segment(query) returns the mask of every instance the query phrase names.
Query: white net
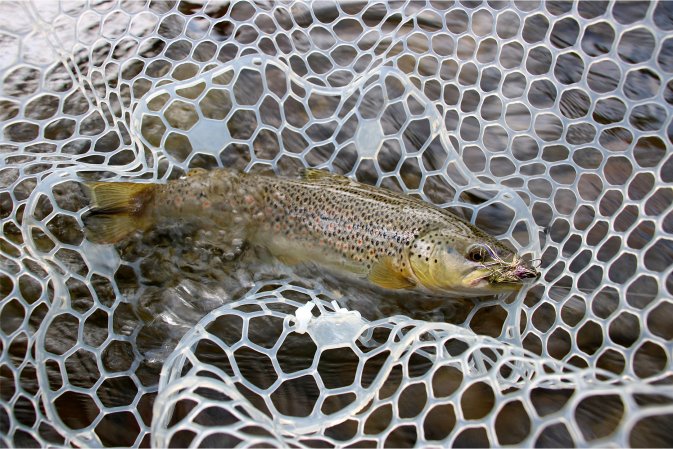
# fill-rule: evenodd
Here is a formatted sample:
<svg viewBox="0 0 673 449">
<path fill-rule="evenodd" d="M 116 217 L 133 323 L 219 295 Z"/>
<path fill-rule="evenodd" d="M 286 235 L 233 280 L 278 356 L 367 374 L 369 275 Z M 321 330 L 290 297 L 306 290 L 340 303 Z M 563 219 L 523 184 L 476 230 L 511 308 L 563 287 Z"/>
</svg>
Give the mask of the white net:
<svg viewBox="0 0 673 449">
<path fill-rule="evenodd" d="M 673 2 L 327 2 L 304 3 L 91 1 L 0 3 L 0 114 L 3 137 L 0 143 L 0 337 L 0 442 L 5 446 L 375 446 L 673 446 L 673 361 L 673 155 Z M 116 246 L 93 244 L 82 235 L 82 216 L 89 208 L 80 186 L 87 179 L 173 179 L 193 168 L 221 166 L 294 175 L 300 167 L 315 166 L 413 195 L 458 213 L 541 261 L 541 280 L 515 297 L 463 301 L 371 292 L 309 269 L 292 273 L 270 262 L 260 266 L 252 250 L 237 256 L 188 228 L 147 234 Z"/>
</svg>

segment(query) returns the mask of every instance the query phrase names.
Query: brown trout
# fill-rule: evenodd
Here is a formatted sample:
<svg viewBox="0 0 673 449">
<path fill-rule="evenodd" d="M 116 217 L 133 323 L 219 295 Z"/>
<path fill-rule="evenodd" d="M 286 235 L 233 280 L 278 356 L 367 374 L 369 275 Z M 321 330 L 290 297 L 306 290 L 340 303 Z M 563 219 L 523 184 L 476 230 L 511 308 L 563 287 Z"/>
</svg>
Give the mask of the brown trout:
<svg viewBox="0 0 673 449">
<path fill-rule="evenodd" d="M 92 211 L 85 218 L 88 239 L 100 243 L 116 243 L 136 231 L 144 231 L 163 223 L 192 223 L 203 229 L 217 230 L 235 239 L 264 247 L 285 264 L 312 263 L 333 270 L 350 273 L 388 289 L 417 289 L 452 296 L 482 296 L 518 290 L 526 280 L 537 277 L 536 271 L 500 242 L 454 214 L 409 196 L 355 182 L 345 177 L 314 169 L 307 169 L 299 180 L 265 175 L 240 173 L 225 169 L 207 170 L 195 169 L 183 178 L 163 184 L 112 182 L 87 182 Z"/>
</svg>

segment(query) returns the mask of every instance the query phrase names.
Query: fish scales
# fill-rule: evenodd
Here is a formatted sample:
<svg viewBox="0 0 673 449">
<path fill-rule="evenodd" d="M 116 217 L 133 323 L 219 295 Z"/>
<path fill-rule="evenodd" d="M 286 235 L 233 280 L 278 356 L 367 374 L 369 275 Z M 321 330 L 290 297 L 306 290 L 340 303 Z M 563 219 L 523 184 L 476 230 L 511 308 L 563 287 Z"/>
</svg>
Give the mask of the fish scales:
<svg viewBox="0 0 673 449">
<path fill-rule="evenodd" d="M 268 231 L 274 231 L 291 241 L 301 242 L 307 245 L 313 245 L 333 251 L 339 256 L 353 261 L 368 269 L 383 257 L 392 257 L 401 265 L 405 251 L 422 230 L 441 224 L 441 217 L 432 210 L 413 215 L 408 213 L 409 203 L 388 195 L 368 195 L 345 184 L 328 185 L 324 183 L 286 180 L 268 178 L 260 181 L 268 191 L 265 201 L 272 211 L 267 221 L 274 223 L 272 230 L 266 224 L 259 239 L 263 240 L 269 235 Z"/>
</svg>

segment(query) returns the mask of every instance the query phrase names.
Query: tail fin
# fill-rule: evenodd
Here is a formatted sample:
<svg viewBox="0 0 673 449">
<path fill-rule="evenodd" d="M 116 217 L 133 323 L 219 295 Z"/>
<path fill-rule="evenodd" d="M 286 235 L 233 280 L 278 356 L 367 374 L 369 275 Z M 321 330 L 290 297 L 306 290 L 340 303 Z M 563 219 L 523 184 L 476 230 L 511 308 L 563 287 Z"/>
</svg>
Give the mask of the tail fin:
<svg viewBox="0 0 673 449">
<path fill-rule="evenodd" d="M 153 184 L 130 183 L 124 182 L 91 182 L 85 183 L 91 206 L 91 211 L 84 219 L 87 238 L 95 243 L 115 243 L 125 238 L 137 230 L 144 231 L 152 225 L 152 220 L 148 211 L 157 185 Z"/>
</svg>

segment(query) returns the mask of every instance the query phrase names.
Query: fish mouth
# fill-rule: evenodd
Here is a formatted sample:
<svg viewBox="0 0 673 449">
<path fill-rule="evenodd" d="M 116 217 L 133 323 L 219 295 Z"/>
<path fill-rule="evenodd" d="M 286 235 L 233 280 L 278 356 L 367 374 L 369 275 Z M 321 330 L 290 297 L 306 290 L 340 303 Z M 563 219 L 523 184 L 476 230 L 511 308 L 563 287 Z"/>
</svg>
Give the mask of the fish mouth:
<svg viewBox="0 0 673 449">
<path fill-rule="evenodd" d="M 534 268 L 520 260 L 515 260 L 510 263 L 504 263 L 500 262 L 482 266 L 474 270 L 466 277 L 465 282 L 467 286 L 475 288 L 482 284 L 494 287 L 510 287 L 516 289 L 520 288 L 524 284 L 532 282 L 540 277 L 540 273 Z"/>
</svg>

